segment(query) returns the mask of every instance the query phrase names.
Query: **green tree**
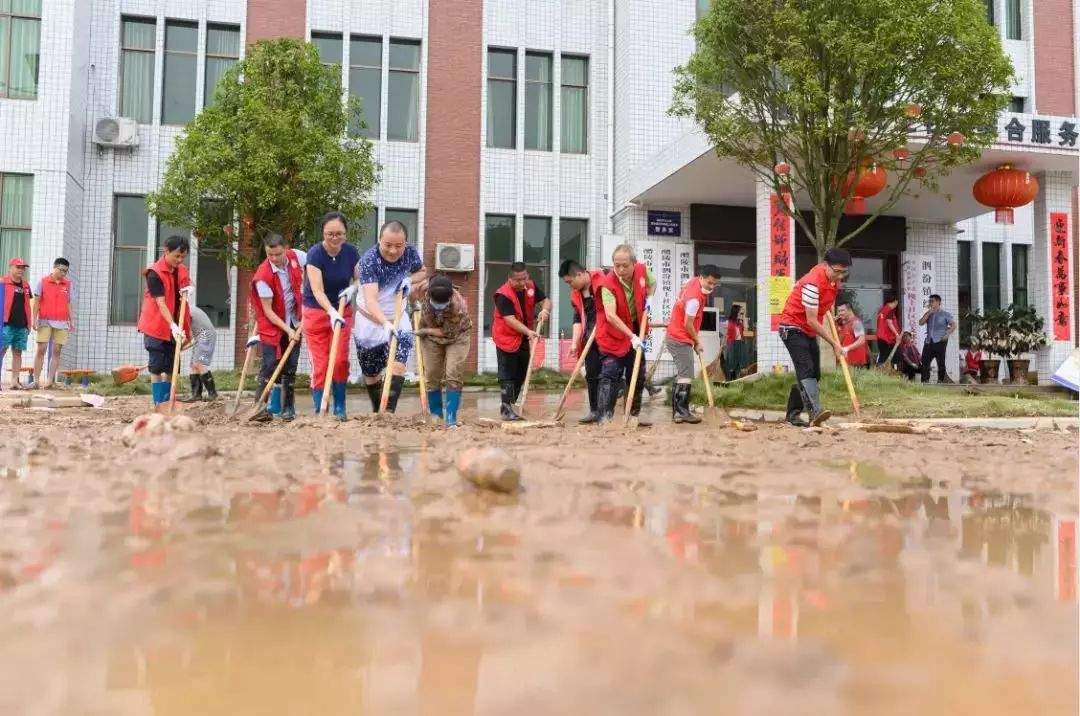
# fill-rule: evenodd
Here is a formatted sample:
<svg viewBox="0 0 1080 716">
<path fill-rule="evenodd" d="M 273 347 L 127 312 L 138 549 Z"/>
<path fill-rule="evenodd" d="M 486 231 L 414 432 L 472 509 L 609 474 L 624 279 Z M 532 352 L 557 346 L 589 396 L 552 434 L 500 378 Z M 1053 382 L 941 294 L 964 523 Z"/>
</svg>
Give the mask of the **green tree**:
<svg viewBox="0 0 1080 716">
<path fill-rule="evenodd" d="M 226 73 L 216 89 L 214 104 L 202 110 L 187 126 L 169 160 L 161 188 L 148 197 L 149 211 L 169 225 L 191 227 L 198 238 L 200 251 L 218 255 L 230 263 L 250 263 L 226 226 L 233 211 L 257 238 L 274 231 L 297 239 L 301 244 L 322 213 L 337 209 L 354 218 L 372 209 L 369 198 L 378 176 L 370 141 L 345 136 L 350 119 L 359 120 L 359 100 L 341 101 L 340 68 L 321 64 L 315 46 L 292 39 L 262 40 L 249 48 L 245 58 Z"/>
<path fill-rule="evenodd" d="M 710 11 L 694 27 L 697 48 L 686 65 L 678 67 L 672 115 L 693 118 L 713 142 L 717 153 L 750 169 L 779 194 L 788 191 L 815 212 L 811 223 L 798 211 L 789 211 L 809 235 L 819 254 L 852 239 L 905 196 L 939 189 L 939 178 L 956 165 L 972 161 L 996 139 L 996 117 L 1005 106 L 1014 71 L 994 29 L 988 24 L 983 0 L 714 0 Z M 837 234 L 858 173 L 875 164 L 885 169 L 889 178 L 880 206 L 843 237 Z M 897 149 L 911 153 L 905 160 L 893 154 Z"/>
</svg>

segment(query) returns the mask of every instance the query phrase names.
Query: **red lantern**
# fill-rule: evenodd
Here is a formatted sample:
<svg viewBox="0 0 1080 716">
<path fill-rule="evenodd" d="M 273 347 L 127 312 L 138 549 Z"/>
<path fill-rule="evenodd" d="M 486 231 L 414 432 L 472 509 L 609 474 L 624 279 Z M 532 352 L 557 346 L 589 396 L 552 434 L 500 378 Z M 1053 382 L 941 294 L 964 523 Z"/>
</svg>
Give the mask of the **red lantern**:
<svg viewBox="0 0 1080 716">
<path fill-rule="evenodd" d="M 979 178 L 973 186 L 973 196 L 979 203 L 995 209 L 995 223 L 1012 225 L 1014 221 L 1014 208 L 1026 205 L 1034 200 L 1038 193 L 1039 187 L 1037 180 L 1027 172 L 1013 168 L 1010 164 L 1003 164 L 997 169 Z"/>
<path fill-rule="evenodd" d="M 887 175 L 884 168 L 876 164 L 871 164 L 859 170 L 857 180 L 854 172 L 850 172 L 844 184 L 844 191 L 846 195 L 850 191 L 850 197 L 844 213 L 853 214 L 866 214 L 865 199 L 875 196 L 883 190 L 887 183 Z"/>
<path fill-rule="evenodd" d="M 232 237 L 234 233 L 234 226 L 231 224 L 227 224 L 222 227 L 224 232 L 228 237 Z"/>
<path fill-rule="evenodd" d="M 947 144 L 953 148 L 960 148 L 964 143 L 966 138 L 961 132 L 951 132 L 947 138 Z"/>
<path fill-rule="evenodd" d="M 918 178 L 925 178 L 928 173 L 927 168 L 919 166 L 921 167 L 916 167 L 913 171 L 913 175 Z"/>
<path fill-rule="evenodd" d="M 774 171 L 777 175 L 785 177 L 790 174 L 791 168 L 789 164 L 785 162 L 779 162 L 774 167 Z"/>
<path fill-rule="evenodd" d="M 865 140 L 866 134 L 864 130 L 853 128 L 849 130 L 848 137 L 849 141 L 856 142 L 861 142 Z"/>
<path fill-rule="evenodd" d="M 911 152 L 905 147 L 901 147 L 893 150 L 892 154 L 895 159 L 902 162 L 906 160 L 910 157 Z"/>
<path fill-rule="evenodd" d="M 920 117 L 922 113 L 922 108 L 920 104 L 910 103 L 905 109 L 905 114 L 908 118 L 912 119 L 916 119 Z"/>
</svg>

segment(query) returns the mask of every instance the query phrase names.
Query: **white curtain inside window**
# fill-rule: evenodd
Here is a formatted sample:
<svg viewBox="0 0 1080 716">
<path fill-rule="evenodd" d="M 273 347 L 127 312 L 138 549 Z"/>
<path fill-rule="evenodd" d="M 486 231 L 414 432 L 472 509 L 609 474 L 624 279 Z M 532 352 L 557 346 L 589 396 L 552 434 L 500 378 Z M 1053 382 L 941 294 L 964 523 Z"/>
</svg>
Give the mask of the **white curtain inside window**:
<svg viewBox="0 0 1080 716">
<path fill-rule="evenodd" d="M 121 76 L 122 82 L 120 107 L 121 115 L 135 120 L 141 123 L 150 123 L 153 118 L 152 104 L 154 71 L 154 52 L 156 27 L 153 22 L 133 21 L 124 21 L 122 43 L 124 48 L 140 48 L 139 50 L 126 49 L 122 52 L 121 63 Z"/>
<path fill-rule="evenodd" d="M 389 140 L 410 141 L 418 141 L 419 73 L 404 71 L 391 71 L 389 75 L 388 98 L 388 120 L 387 135 Z"/>
<path fill-rule="evenodd" d="M 526 62 L 527 81 L 526 85 L 525 148 L 535 150 L 550 150 L 552 139 L 552 58 L 546 55 L 527 55 Z"/>
<path fill-rule="evenodd" d="M 37 95 L 40 48 L 40 20 L 14 17 L 11 21 L 9 63 L 8 97 L 20 99 L 34 99 Z"/>
<path fill-rule="evenodd" d="M 587 114 L 586 110 L 587 94 L 587 88 L 563 86 L 562 91 L 561 117 L 562 153 L 587 153 Z"/>
<path fill-rule="evenodd" d="M 147 266 L 146 248 L 147 244 L 148 216 L 144 196 L 117 196 L 114 205 L 114 239 L 110 299 L 110 323 L 134 323 L 137 319 L 142 296 L 143 284 L 142 272 Z"/>
<path fill-rule="evenodd" d="M 0 266 L 6 267 L 10 258 L 19 257 L 28 260 L 30 251 L 33 198 L 33 176 L 3 175 L 0 178 L 0 231 Z"/>
</svg>

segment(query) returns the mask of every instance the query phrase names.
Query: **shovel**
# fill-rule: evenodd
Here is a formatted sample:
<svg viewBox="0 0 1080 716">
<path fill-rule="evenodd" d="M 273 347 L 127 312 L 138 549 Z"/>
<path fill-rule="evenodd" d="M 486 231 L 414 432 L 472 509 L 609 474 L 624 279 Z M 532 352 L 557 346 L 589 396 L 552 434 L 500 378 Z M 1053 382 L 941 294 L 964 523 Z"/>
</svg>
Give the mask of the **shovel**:
<svg viewBox="0 0 1080 716">
<path fill-rule="evenodd" d="M 420 317 L 421 313 L 419 307 L 415 307 L 413 311 L 413 327 L 415 339 L 414 341 L 416 353 L 417 367 L 419 377 L 420 405 L 424 423 L 429 422 L 430 414 L 430 407 L 428 402 L 427 387 L 423 354 L 420 343 L 420 337 L 418 333 Z"/>
<path fill-rule="evenodd" d="M 634 364 L 630 383 L 625 397 L 624 424 L 630 427 L 637 427 L 638 422 L 637 417 L 631 415 L 632 405 L 639 377 L 644 351 L 644 346 L 640 345 L 635 354 Z M 639 341 L 643 341 L 648 331 L 648 316 L 642 316 L 639 332 Z"/>
<path fill-rule="evenodd" d="M 531 378 L 536 350 L 539 343 L 544 338 L 538 337 L 532 344 L 530 348 L 529 361 L 525 378 L 518 401 L 515 407 L 518 414 L 524 417 L 524 406 Z M 542 337 L 543 321 L 544 320 L 540 320 L 537 324 L 536 331 Z"/>
<path fill-rule="evenodd" d="M 245 358 L 240 375 L 236 392 L 232 406 L 230 410 L 230 416 L 235 416 L 238 411 L 243 391 L 245 387 L 246 377 L 255 354 L 255 349 L 258 344 L 254 344 L 249 346 L 246 350 Z"/>
<path fill-rule="evenodd" d="M 885 362 L 880 365 L 879 368 L 882 372 L 892 375 L 896 374 L 896 370 L 893 366 L 893 359 L 902 339 L 898 338 L 894 344 Z"/>
<path fill-rule="evenodd" d="M 563 408 L 577 376 L 581 371 L 587 356 L 594 342 L 596 331 L 595 325 L 581 352 L 572 372 L 552 418 L 553 421 L 560 421 L 565 417 Z"/>
<path fill-rule="evenodd" d="M 122 385 L 137 379 L 142 370 L 147 369 L 146 365 L 140 366 L 128 365 L 124 365 L 112 370 L 112 375 L 115 385 Z"/>
<path fill-rule="evenodd" d="M 178 344 L 175 348 L 173 366 L 171 376 L 169 403 L 169 413 L 175 413 L 177 387 L 181 358 L 182 346 Z M 183 328 L 188 301 L 188 292 L 183 292 L 181 298 L 178 314 L 178 324 Z"/>
<path fill-rule="evenodd" d="M 333 329 L 332 338 L 328 358 L 328 364 L 323 384 L 323 394 L 320 409 L 321 414 L 325 416 L 329 414 L 330 397 L 332 392 L 329 385 L 332 383 L 333 371 L 335 365 L 342 325 L 336 324 Z M 348 301 L 346 297 L 339 298 L 338 309 L 338 313 L 343 315 Z"/>
<path fill-rule="evenodd" d="M 258 399 L 252 412 L 246 420 L 255 422 L 264 422 L 272 417 L 267 410 L 266 405 L 271 392 L 290 356 L 300 339 L 300 330 L 298 326 L 295 333 L 295 337 L 288 343 L 271 376 Z"/>
<path fill-rule="evenodd" d="M 843 374 L 852 404 L 856 420 L 861 420 L 860 409 L 860 405 L 854 387 L 846 357 L 842 351 L 839 357 Z M 826 318 L 829 325 L 830 332 L 835 341 L 839 344 L 840 342 L 835 321 L 831 312 L 826 312 Z"/>
<path fill-rule="evenodd" d="M 400 289 L 396 294 L 394 318 L 393 322 L 394 330 L 391 334 L 387 362 L 385 369 L 379 409 L 380 414 L 385 413 L 388 405 L 393 375 L 393 365 L 395 360 L 398 343 L 397 330 L 403 308 L 403 293 Z"/>
<path fill-rule="evenodd" d="M 723 409 L 718 412 L 714 399 L 713 389 L 711 377 L 708 373 L 707 368 L 704 362 L 703 354 L 699 351 L 695 349 L 695 353 L 702 373 L 702 379 L 705 387 L 708 404 L 705 414 L 706 421 L 711 425 L 719 427 L 723 427 L 731 422 L 729 417 Z"/>
</svg>

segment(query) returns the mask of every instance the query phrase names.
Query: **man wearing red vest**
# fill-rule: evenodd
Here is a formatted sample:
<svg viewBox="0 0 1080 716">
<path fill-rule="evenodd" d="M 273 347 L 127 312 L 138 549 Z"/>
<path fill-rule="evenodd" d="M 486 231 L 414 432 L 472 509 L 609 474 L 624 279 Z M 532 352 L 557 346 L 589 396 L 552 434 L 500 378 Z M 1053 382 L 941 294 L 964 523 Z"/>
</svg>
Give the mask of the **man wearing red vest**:
<svg viewBox="0 0 1080 716">
<path fill-rule="evenodd" d="M 667 328 L 665 344 L 674 361 L 677 375 L 672 394 L 673 423 L 700 423 L 701 419 L 690 410 L 690 397 L 692 381 L 696 371 L 696 354 L 704 351 L 699 334 L 709 296 L 715 289 L 720 277 L 720 270 L 716 265 L 708 264 L 700 267 L 697 276 L 689 280 L 683 287 L 673 307 Z"/>
<path fill-rule="evenodd" d="M 19 257 L 9 260 L 9 273 L 0 280 L 3 287 L 3 308 L 0 323 L 0 364 L 8 348 L 12 350 L 12 376 L 11 389 L 16 390 L 21 389 L 19 378 L 22 366 L 22 353 L 26 350 L 32 319 L 31 303 L 33 298 L 32 290 L 25 277 L 28 264 Z"/>
<path fill-rule="evenodd" d="M 823 322 L 826 312 L 832 309 L 843 280 L 850 270 L 851 259 L 846 249 L 832 248 L 827 251 L 823 260 L 797 281 L 788 297 L 780 319 L 779 334 L 794 364 L 797 382 L 791 389 L 787 404 L 787 423 L 805 428 L 808 424 L 800 418 L 804 409 L 808 414 L 812 425 L 820 425 L 831 417 L 831 413 L 821 407 L 818 382 L 820 378 L 820 355 L 817 341 L 819 337 L 829 343 L 837 355 L 847 352 L 833 337 Z"/>
<path fill-rule="evenodd" d="M 35 287 L 34 317 L 33 322 L 36 333 L 37 350 L 35 356 L 34 376 L 43 388 L 49 388 L 54 384 L 62 348 L 66 344 L 70 331 L 74 330 L 73 293 L 72 285 L 68 276 L 71 264 L 63 257 L 55 259 L 52 271 L 38 282 Z M 50 363 L 45 377 L 44 359 L 50 348 L 51 343 Z"/>
<path fill-rule="evenodd" d="M 169 400 L 171 389 L 171 375 L 175 354 L 190 337 L 190 313 L 186 311 L 181 326 L 179 312 L 182 293 L 187 293 L 190 298 L 192 288 L 188 271 L 183 263 L 188 254 L 190 245 L 188 238 L 176 234 L 165 239 L 163 256 L 144 271 L 146 286 L 137 326 L 138 331 L 144 334 L 144 345 L 148 354 L 148 370 L 150 374 L 153 400 L 155 408 Z"/>
<path fill-rule="evenodd" d="M 900 336 L 900 331 L 896 321 L 897 317 L 898 299 L 895 293 L 891 291 L 884 294 L 885 301 L 877 313 L 875 331 L 878 352 L 877 361 L 878 365 L 884 364 L 888 358 Z M 895 355 L 893 359 L 894 365 L 898 363 L 898 359 Z"/>
<path fill-rule="evenodd" d="M 587 270 L 575 261 L 568 259 L 560 265 L 559 276 L 570 288 L 570 301 L 574 310 L 570 358 L 576 360 L 596 325 L 596 300 L 605 276 L 603 271 Z M 578 421 L 581 425 L 599 422 L 600 416 L 597 399 L 601 367 L 601 359 L 598 342 L 594 341 L 585 357 L 584 365 L 589 406 L 589 413 Z"/>
<path fill-rule="evenodd" d="M 256 327 L 262 358 L 257 395 L 261 395 L 290 341 L 299 340 L 301 319 L 303 270 L 307 258 L 304 253 L 288 248 L 282 235 L 270 234 L 264 243 L 267 258 L 257 268 L 251 281 L 250 302 L 252 312 L 256 320 Z M 273 388 L 270 410 L 259 413 L 254 419 L 266 423 L 274 413 L 286 422 L 295 419 L 295 378 L 300 352 L 297 345 L 290 354 L 279 376 L 278 385 Z"/>
<path fill-rule="evenodd" d="M 501 418 L 506 421 L 514 421 L 522 419 L 512 407 L 522 388 L 527 371 L 532 343 L 540 338 L 535 329 L 539 321 L 546 320 L 550 312 L 550 302 L 542 288 L 538 287 L 530 280 L 526 265 L 521 262 L 511 263 L 509 278 L 494 294 L 494 313 L 492 325 L 492 337 L 497 347 L 498 374 L 501 390 Z M 540 308 L 538 316 L 534 319 L 534 313 L 538 304 Z"/>
<path fill-rule="evenodd" d="M 847 301 L 839 301 L 837 305 L 838 316 L 837 314 L 838 332 L 842 346 L 846 349 L 847 354 L 846 358 L 849 365 L 857 367 L 866 367 L 869 363 L 869 351 L 864 326 L 860 318 L 856 315 Z"/>
<path fill-rule="evenodd" d="M 637 262 L 635 253 L 629 245 L 623 244 L 616 247 L 612 254 L 613 270 L 604 277 L 600 290 L 603 310 L 597 312 L 597 340 L 602 358 L 601 375 L 598 391 L 598 405 L 601 412 L 600 423 L 607 422 L 613 418 L 620 387 L 624 380 L 628 391 L 637 352 L 642 349 L 642 342 L 638 335 L 641 322 L 647 320 L 645 303 L 655 288 L 655 281 L 643 263 Z M 627 400 L 631 401 L 631 415 L 639 416 L 645 375 L 640 375 L 633 396 L 628 395 Z M 647 422 L 639 421 L 639 425 L 648 426 Z"/>
</svg>

